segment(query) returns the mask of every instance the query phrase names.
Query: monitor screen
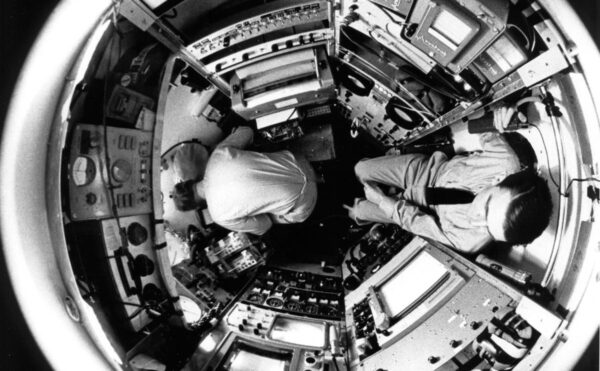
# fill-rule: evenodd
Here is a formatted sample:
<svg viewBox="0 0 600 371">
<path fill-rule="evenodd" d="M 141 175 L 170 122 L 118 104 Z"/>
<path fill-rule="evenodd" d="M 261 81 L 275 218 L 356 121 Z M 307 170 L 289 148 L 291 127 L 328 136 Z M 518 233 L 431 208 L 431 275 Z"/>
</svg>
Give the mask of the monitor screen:
<svg viewBox="0 0 600 371">
<path fill-rule="evenodd" d="M 277 317 L 275 321 L 269 336 L 270 339 L 298 345 L 303 346 L 319 347 L 322 348 L 325 344 L 325 324 L 310 321 L 306 321 L 282 317 Z"/>
<path fill-rule="evenodd" d="M 507 72 L 526 61 L 527 57 L 524 52 L 517 47 L 509 38 L 503 35 L 489 48 L 485 52 L 496 64 L 503 72 Z"/>
<path fill-rule="evenodd" d="M 223 361 L 217 370 L 221 371 L 289 371 L 292 355 L 291 351 L 274 351 L 253 346 L 253 345 L 238 341 L 232 345 L 225 358 L 224 363 Z"/>
<path fill-rule="evenodd" d="M 426 251 L 420 251 L 410 262 L 397 272 L 381 286 L 379 290 L 380 298 L 385 306 L 385 310 L 389 316 L 393 318 L 402 314 L 420 302 L 429 295 L 431 291 L 437 287 L 439 283 L 448 277 L 449 273 L 448 269 L 441 263 Z"/>
<path fill-rule="evenodd" d="M 466 38 L 472 31 L 471 27 L 454 14 L 446 10 L 442 10 L 433 21 L 428 31 L 439 40 L 452 49 L 456 49 Z"/>
</svg>

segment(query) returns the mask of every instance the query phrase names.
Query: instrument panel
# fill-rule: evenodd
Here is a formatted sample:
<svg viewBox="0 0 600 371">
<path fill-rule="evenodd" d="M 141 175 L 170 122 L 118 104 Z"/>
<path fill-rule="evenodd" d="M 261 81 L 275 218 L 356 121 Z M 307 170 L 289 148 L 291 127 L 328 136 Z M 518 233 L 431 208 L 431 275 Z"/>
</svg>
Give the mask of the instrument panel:
<svg viewBox="0 0 600 371">
<path fill-rule="evenodd" d="M 90 220 L 113 216 L 113 206 L 119 215 L 124 216 L 148 213 L 152 210 L 151 175 L 152 132 L 114 127 L 104 127 L 87 124 L 80 124 L 75 127 L 72 138 L 68 173 L 69 181 L 69 195 L 70 215 L 73 220 Z"/>
<path fill-rule="evenodd" d="M 302 27 L 306 28 L 308 24 L 315 24 L 314 29 L 328 28 L 329 10 L 327 1 L 300 1 L 291 6 L 281 1 L 279 6 L 272 6 L 270 11 L 257 15 L 249 17 L 243 21 L 232 24 L 197 41 L 188 46 L 188 50 L 198 59 L 202 60 L 222 50 L 242 45 L 249 40 L 258 38 L 268 34 L 272 34 L 296 27 Z M 295 31 L 304 31 L 301 28 Z"/>
<path fill-rule="evenodd" d="M 241 302 L 272 309 L 274 311 L 307 316 L 315 318 L 340 319 L 343 313 L 342 283 L 340 278 L 320 275 L 308 272 L 300 272 L 272 267 L 262 267 L 258 273 L 246 294 L 242 296 Z"/>
</svg>

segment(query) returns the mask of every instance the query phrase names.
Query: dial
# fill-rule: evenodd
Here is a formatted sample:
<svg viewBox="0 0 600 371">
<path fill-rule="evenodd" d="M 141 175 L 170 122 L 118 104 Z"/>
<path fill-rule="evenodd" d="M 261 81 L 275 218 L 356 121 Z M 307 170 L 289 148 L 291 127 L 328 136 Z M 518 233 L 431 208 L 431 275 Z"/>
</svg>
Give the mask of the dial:
<svg viewBox="0 0 600 371">
<path fill-rule="evenodd" d="M 268 306 L 272 307 L 279 308 L 283 306 L 283 302 L 281 299 L 273 297 L 267 299 L 265 304 Z"/>
<path fill-rule="evenodd" d="M 146 228 L 137 222 L 133 222 L 128 226 L 127 231 L 127 235 L 129 242 L 136 246 L 141 244 L 145 242 L 148 238 L 148 232 Z"/>
<path fill-rule="evenodd" d="M 136 256 L 133 264 L 134 270 L 138 275 L 142 277 L 147 276 L 153 274 L 155 267 L 154 262 L 144 254 L 139 254 L 141 255 Z"/>
<path fill-rule="evenodd" d="M 301 310 L 301 305 L 297 302 L 293 301 L 289 301 L 285 303 L 285 308 L 288 310 L 297 312 Z"/>
<path fill-rule="evenodd" d="M 117 159 L 113 164 L 111 170 L 112 175 L 114 180 L 120 183 L 123 183 L 129 180 L 133 171 L 133 167 L 129 161 L 122 159 Z"/>
<path fill-rule="evenodd" d="M 94 163 L 90 158 L 83 156 L 78 156 L 73 163 L 72 167 L 71 176 L 73 181 L 76 186 L 82 186 L 86 185 L 90 183 L 94 180 L 96 173 L 96 167 Z"/>
<path fill-rule="evenodd" d="M 185 319 L 187 323 L 196 323 L 201 319 L 203 312 L 202 310 L 194 300 L 185 296 L 180 296 L 180 303 L 183 314 Z"/>
</svg>

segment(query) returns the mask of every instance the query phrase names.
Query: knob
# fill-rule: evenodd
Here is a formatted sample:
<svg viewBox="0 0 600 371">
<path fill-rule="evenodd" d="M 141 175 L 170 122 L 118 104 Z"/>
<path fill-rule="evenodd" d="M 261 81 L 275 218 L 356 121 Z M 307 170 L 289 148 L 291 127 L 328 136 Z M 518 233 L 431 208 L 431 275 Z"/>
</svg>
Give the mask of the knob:
<svg viewBox="0 0 600 371">
<path fill-rule="evenodd" d="M 159 301 L 163 299 L 163 293 L 155 284 L 149 283 L 143 287 L 142 292 L 142 296 L 144 300 L 145 301 L 149 302 L 154 301 Z"/>
<path fill-rule="evenodd" d="M 96 148 L 99 146 L 100 146 L 102 138 L 101 134 L 98 132 L 92 132 L 90 133 L 89 142 L 89 148 Z"/>
<path fill-rule="evenodd" d="M 148 232 L 146 228 L 137 222 L 133 222 L 128 226 L 127 231 L 127 237 L 130 243 L 137 246 L 145 242 L 148 238 Z"/>
<path fill-rule="evenodd" d="M 144 254 L 141 254 L 134 258 L 134 270 L 138 275 L 143 277 L 150 275 L 154 272 L 154 262 Z"/>
<path fill-rule="evenodd" d="M 359 277 L 354 274 L 352 274 L 352 275 L 348 277 L 343 281 L 343 285 L 345 289 L 349 290 L 353 290 L 357 288 L 360 284 L 361 282 L 359 278 Z"/>
<path fill-rule="evenodd" d="M 360 243 L 360 250 L 363 254 L 368 255 L 372 254 L 376 251 L 376 247 L 371 243 L 368 242 L 370 241 L 362 240 Z"/>
<path fill-rule="evenodd" d="M 439 357 L 434 356 L 430 356 L 429 358 L 428 356 L 428 362 L 432 364 L 437 363 L 439 361 Z"/>
<path fill-rule="evenodd" d="M 480 327 L 480 323 L 476 321 L 474 321 L 470 323 L 470 327 L 472 330 L 476 330 Z"/>
<path fill-rule="evenodd" d="M 457 340 L 451 340 L 449 344 L 452 348 L 454 348 L 458 347 L 461 343 L 461 341 Z"/>
<path fill-rule="evenodd" d="M 256 327 L 258 328 L 256 329 L 260 329 L 259 330 L 263 328 L 262 323 L 258 322 L 260 323 L 257 323 Z"/>
<path fill-rule="evenodd" d="M 253 328 L 253 333 L 256 335 L 260 335 L 260 333 L 259 329 L 255 328 L 254 330 Z"/>
<path fill-rule="evenodd" d="M 385 236 L 385 226 L 382 224 L 377 224 L 371 229 L 369 234 L 370 234 L 371 239 L 375 241 L 382 241 Z"/>
<path fill-rule="evenodd" d="M 122 159 L 117 159 L 113 164 L 111 170 L 112 175 L 114 180 L 120 183 L 123 183 L 129 180 L 133 171 L 133 167 L 132 167 L 131 163 L 126 160 Z"/>
<path fill-rule="evenodd" d="M 242 324 L 244 325 L 248 325 L 248 323 L 247 319 L 242 319 Z"/>
<path fill-rule="evenodd" d="M 242 332 L 244 331 L 244 326 L 243 324 L 239 324 L 238 327 L 239 331 L 243 331 Z"/>
<path fill-rule="evenodd" d="M 89 192 L 91 193 L 87 193 L 85 197 L 85 200 L 87 204 L 92 205 L 96 203 L 97 201 L 97 196 L 93 193 Z"/>
</svg>

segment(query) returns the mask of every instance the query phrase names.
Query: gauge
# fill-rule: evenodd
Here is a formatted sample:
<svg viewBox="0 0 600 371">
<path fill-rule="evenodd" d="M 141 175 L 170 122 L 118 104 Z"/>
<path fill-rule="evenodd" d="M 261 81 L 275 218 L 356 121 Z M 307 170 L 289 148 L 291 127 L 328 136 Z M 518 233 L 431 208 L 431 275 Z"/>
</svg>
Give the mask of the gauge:
<svg viewBox="0 0 600 371">
<path fill-rule="evenodd" d="M 294 311 L 296 312 L 301 310 L 301 305 L 297 302 L 293 301 L 289 301 L 285 303 L 285 307 L 287 310 Z"/>
<path fill-rule="evenodd" d="M 197 303 L 190 298 L 185 296 L 180 296 L 179 300 L 185 321 L 188 323 L 195 323 L 200 320 L 203 313 L 202 309 L 198 305 Z"/>
<path fill-rule="evenodd" d="M 83 156 L 78 156 L 73 163 L 71 173 L 71 177 L 73 181 L 76 186 L 82 186 L 86 185 L 90 183 L 94 180 L 96 173 L 96 167 L 94 163 L 90 158 Z"/>
<path fill-rule="evenodd" d="M 144 277 L 153 274 L 155 269 L 155 265 L 153 261 L 148 257 L 144 254 L 139 254 L 141 255 L 136 256 L 133 263 L 134 272 L 141 277 Z"/>
<path fill-rule="evenodd" d="M 127 228 L 127 235 L 129 242 L 136 246 L 141 244 L 145 242 L 148 238 L 148 232 L 146 228 L 137 222 L 132 222 Z"/>
<path fill-rule="evenodd" d="M 317 314 L 318 312 L 318 306 L 314 304 L 307 304 L 304 309 L 305 313 L 312 314 Z"/>
<path fill-rule="evenodd" d="M 111 169 L 112 175 L 114 180 L 120 183 L 123 183 L 129 180 L 133 171 L 133 167 L 129 161 L 122 159 L 117 159 L 113 164 Z"/>
<path fill-rule="evenodd" d="M 265 304 L 268 306 L 273 307 L 279 308 L 283 306 L 283 302 L 281 299 L 273 297 L 267 299 Z"/>
</svg>

